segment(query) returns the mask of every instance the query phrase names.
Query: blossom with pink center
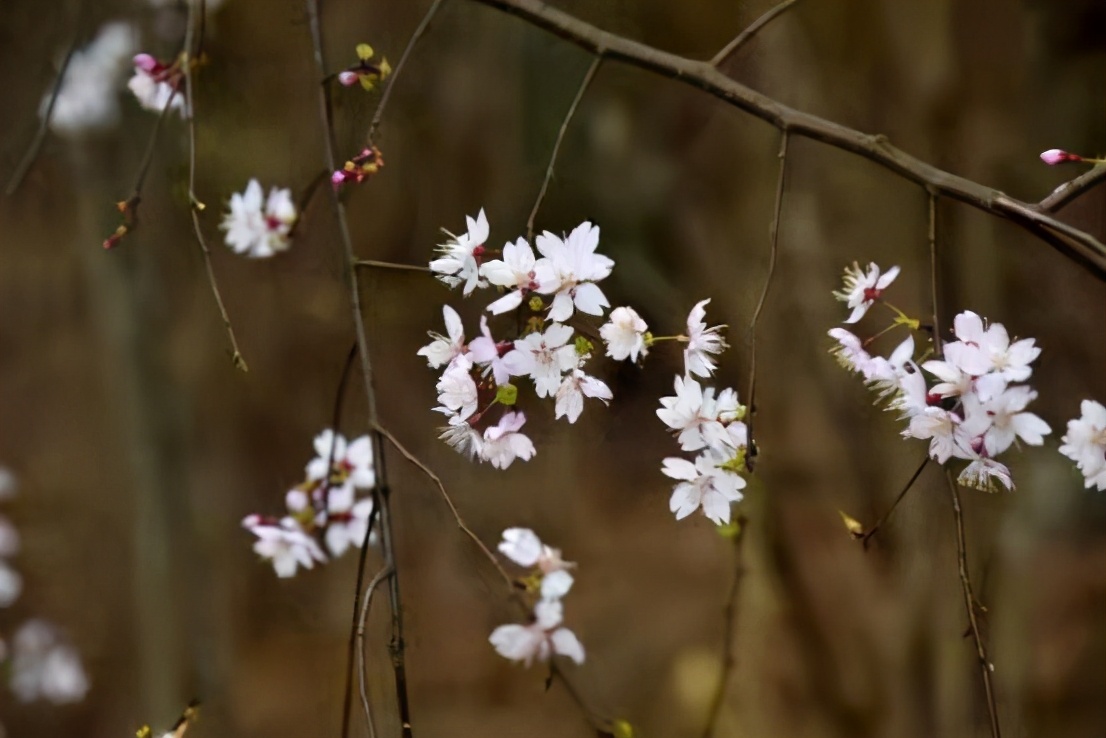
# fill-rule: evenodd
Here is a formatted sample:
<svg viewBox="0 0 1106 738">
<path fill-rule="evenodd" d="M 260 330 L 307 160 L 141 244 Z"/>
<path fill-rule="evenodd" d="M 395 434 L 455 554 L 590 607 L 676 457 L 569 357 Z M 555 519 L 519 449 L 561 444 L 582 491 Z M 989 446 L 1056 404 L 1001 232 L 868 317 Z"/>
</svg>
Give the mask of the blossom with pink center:
<svg viewBox="0 0 1106 738">
<path fill-rule="evenodd" d="M 167 106 L 178 111 L 183 118 L 189 118 L 186 95 L 183 89 L 184 77 L 180 64 L 166 64 L 145 53 L 140 53 L 133 58 L 135 73 L 128 83 L 128 87 L 143 108 L 160 114 Z"/>
<path fill-rule="evenodd" d="M 551 268 L 548 280 L 543 280 L 542 293 L 554 295 L 548 318 L 552 321 L 560 322 L 566 321 L 576 309 L 590 315 L 602 316 L 604 307 L 608 307 L 609 303 L 601 290 L 595 283 L 607 278 L 615 263 L 608 257 L 595 253 L 599 240 L 599 228 L 586 221 L 577 226 L 564 240 L 547 231 L 536 238 L 536 245 L 539 252 L 548 259 Z"/>
<path fill-rule="evenodd" d="M 491 463 L 494 468 L 507 469 L 517 458 L 527 462 L 536 452 L 531 440 L 519 431 L 526 421 L 525 415 L 521 412 L 509 412 L 504 413 L 497 425 L 488 427 L 484 432 L 481 454 L 482 459 Z"/>
<path fill-rule="evenodd" d="M 500 314 L 518 308 L 526 296 L 533 292 L 543 292 L 543 284 L 550 282 L 552 275 L 552 266 L 548 259 L 536 259 L 530 246 L 524 238 L 518 238 L 515 244 L 507 243 L 503 250 L 503 259 L 486 261 L 480 268 L 480 275 L 493 285 L 511 289 L 507 294 L 488 305 L 487 310 L 494 314 Z"/>
<path fill-rule="evenodd" d="M 510 377 L 524 375 L 529 373 L 530 364 L 522 353 L 513 350 L 514 344 L 509 341 L 497 342 L 491 335 L 486 316 L 481 316 L 481 336 L 473 339 L 469 344 L 469 358 L 476 364 L 484 367 L 484 377 L 490 371 L 497 385 L 501 386 L 509 383 Z"/>
<path fill-rule="evenodd" d="M 480 276 L 480 269 L 485 251 L 485 244 L 489 235 L 489 225 L 485 212 L 482 208 L 476 218 L 466 217 L 467 231 L 459 236 L 454 236 L 445 244 L 439 246 L 438 250 L 441 256 L 429 263 L 430 270 L 435 273 L 440 281 L 452 288 L 463 284 L 463 295 L 468 296 L 477 287 L 487 287 L 487 281 Z"/>
<path fill-rule="evenodd" d="M 226 231 L 226 243 L 235 253 L 244 254 L 252 258 L 268 258 L 289 248 L 291 232 L 297 218 L 297 212 L 288 189 L 272 188 L 267 198 L 263 196 L 263 190 L 257 179 L 251 179 L 244 193 L 235 193 L 230 200 L 230 212 L 224 216 L 220 228 Z"/>
<path fill-rule="evenodd" d="M 838 300 L 846 303 L 852 311 L 850 315 L 844 322 L 849 324 L 858 322 L 872 305 L 881 297 L 883 291 L 894 281 L 900 270 L 896 265 L 881 275 L 880 267 L 870 262 L 865 271 L 855 261 L 851 267 L 846 267 L 843 281 L 844 289 L 833 293 Z"/>
</svg>

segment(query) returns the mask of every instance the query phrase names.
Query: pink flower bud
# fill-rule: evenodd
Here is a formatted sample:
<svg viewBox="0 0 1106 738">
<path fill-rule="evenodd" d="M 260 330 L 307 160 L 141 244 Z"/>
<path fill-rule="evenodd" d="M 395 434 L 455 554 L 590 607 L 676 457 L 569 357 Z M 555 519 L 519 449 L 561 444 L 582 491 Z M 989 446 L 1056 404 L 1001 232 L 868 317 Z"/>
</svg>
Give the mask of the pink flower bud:
<svg viewBox="0 0 1106 738">
<path fill-rule="evenodd" d="M 339 73 L 338 78 L 339 82 L 344 86 L 352 86 L 358 84 L 359 80 L 359 75 L 355 72 L 347 70 Z"/>
<path fill-rule="evenodd" d="M 1071 161 L 1078 162 L 1084 160 L 1080 156 L 1058 149 L 1050 149 L 1040 154 L 1040 158 L 1048 165 L 1055 165 L 1059 163 Z"/>
<path fill-rule="evenodd" d="M 336 188 L 340 186 L 345 182 L 347 178 L 347 172 L 343 170 L 338 170 L 332 173 L 331 179 L 332 185 Z"/>
<path fill-rule="evenodd" d="M 159 62 L 149 54 L 141 53 L 134 56 L 133 60 L 135 67 L 151 74 L 159 67 Z"/>
</svg>

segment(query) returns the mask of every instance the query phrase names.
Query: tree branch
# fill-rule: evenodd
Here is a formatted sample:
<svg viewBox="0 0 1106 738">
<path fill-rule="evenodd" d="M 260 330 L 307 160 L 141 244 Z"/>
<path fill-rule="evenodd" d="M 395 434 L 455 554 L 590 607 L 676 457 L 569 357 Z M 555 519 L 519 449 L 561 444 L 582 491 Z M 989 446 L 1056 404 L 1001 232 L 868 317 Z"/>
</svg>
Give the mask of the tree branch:
<svg viewBox="0 0 1106 738">
<path fill-rule="evenodd" d="M 1062 223 L 1033 206 L 1010 197 L 997 190 L 940 169 L 916 158 L 889 143 L 886 136 L 867 134 L 789 107 L 726 76 L 709 63 L 681 57 L 602 30 L 538 0 L 474 0 L 480 3 L 514 15 L 586 50 L 691 85 L 780 129 L 850 152 L 878 164 L 901 178 L 924 186 L 935 194 L 953 199 L 1020 225 L 1087 269 L 1099 279 L 1106 281 L 1106 246 L 1090 234 Z"/>
<path fill-rule="evenodd" d="M 870 539 L 878 532 L 913 486 L 928 463 L 930 459 L 928 453 L 922 460 L 909 480 L 900 492 L 886 512 L 879 518 L 873 526 L 863 533 L 856 536 L 862 543 L 865 549 L 867 549 Z"/>
<path fill-rule="evenodd" d="M 797 0 L 785 0 L 769 10 L 751 24 L 712 58 L 709 63 L 712 67 L 717 67 L 723 63 L 740 48 L 751 39 L 764 27 L 799 1 Z"/>
<path fill-rule="evenodd" d="M 729 681 L 736 663 L 735 648 L 735 638 L 737 627 L 737 603 L 740 592 L 740 587 L 745 572 L 742 554 L 742 545 L 747 521 L 740 515 L 737 520 L 738 530 L 733 539 L 734 571 L 732 583 L 723 614 L 724 629 L 722 670 L 719 681 L 710 704 L 706 726 L 702 734 L 703 738 L 710 738 L 714 733 L 724 700 Z"/>
<path fill-rule="evenodd" d="M 757 330 L 759 319 L 767 298 L 773 280 L 778 254 L 778 238 L 785 184 L 789 131 L 783 129 L 778 156 L 779 160 L 779 167 L 773 218 L 771 228 L 769 264 L 763 289 L 754 311 L 749 330 L 750 336 L 750 370 L 748 400 L 748 411 L 746 420 L 747 430 L 747 444 L 746 467 L 751 473 L 754 466 L 757 453 L 753 432 L 755 411 Z"/>
<path fill-rule="evenodd" d="M 403 264 L 399 263 L 375 260 L 362 259 L 355 262 L 355 266 L 359 268 L 369 268 L 426 273 L 432 272 L 427 266 Z"/>
<path fill-rule="evenodd" d="M 376 738 L 376 733 L 367 692 L 364 634 L 367 618 L 370 611 L 371 602 L 377 586 L 392 573 L 389 567 L 384 566 L 373 578 L 365 590 L 361 606 L 356 630 L 357 638 L 359 685 L 360 695 L 370 738 Z"/>
<path fill-rule="evenodd" d="M 555 163 L 565 134 L 579 104 L 591 83 L 602 61 L 602 55 L 597 55 L 588 69 L 572 102 L 566 113 L 561 125 L 540 190 L 527 220 L 527 240 L 533 244 L 534 222 L 553 176 Z"/>
<path fill-rule="evenodd" d="M 1098 165 L 1081 175 L 1059 186 L 1049 195 L 1036 204 L 1034 208 L 1042 212 L 1051 213 L 1057 212 L 1066 205 L 1087 191 L 1106 180 L 1106 164 Z"/>
<path fill-rule="evenodd" d="M 331 188 L 332 201 L 339 229 L 356 338 L 374 455 L 377 467 L 377 481 L 374 510 L 379 508 L 380 536 L 385 565 L 393 572 L 389 578 L 389 602 L 392 619 L 392 637 L 390 649 L 402 737 L 412 737 L 404 655 L 403 623 L 398 570 L 396 566 L 390 503 L 381 436 L 378 430 L 378 419 L 371 358 L 362 310 L 355 255 L 344 206 L 336 189 Z M 314 58 L 320 82 L 318 96 L 320 122 L 323 130 L 324 162 L 327 171 L 336 171 L 336 148 L 319 6 L 321 0 L 305 0 Z M 348 718 L 343 714 L 344 729 L 348 728 Z"/>
<path fill-rule="evenodd" d="M 986 697 L 992 738 L 1001 738 L 996 700 L 991 677 L 992 666 L 989 660 L 976 616 L 976 602 L 968 570 L 965 531 L 958 488 L 951 471 L 946 471 L 946 475 L 952 502 L 956 525 L 957 540 L 958 570 L 971 634 L 974 641 Z"/>
</svg>

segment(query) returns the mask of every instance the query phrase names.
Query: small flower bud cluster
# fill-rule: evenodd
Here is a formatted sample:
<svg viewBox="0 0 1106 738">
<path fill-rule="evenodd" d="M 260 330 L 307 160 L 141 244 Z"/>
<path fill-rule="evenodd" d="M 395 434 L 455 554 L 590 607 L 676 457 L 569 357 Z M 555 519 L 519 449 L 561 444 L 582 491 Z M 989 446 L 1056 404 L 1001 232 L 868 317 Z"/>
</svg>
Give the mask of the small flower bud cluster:
<svg viewBox="0 0 1106 738">
<path fill-rule="evenodd" d="M 16 630 L 9 645 L 0 637 L 0 663 L 9 677 L 9 686 L 21 702 L 28 702 L 43 699 L 59 704 L 81 701 L 89 688 L 89 683 L 77 651 L 65 641 L 56 627 L 44 620 L 35 618 L 23 622 Z M 14 525 L 6 517 L 0 516 L 0 608 L 10 607 L 18 598 L 22 591 L 22 578 L 7 560 L 20 550 L 20 536 Z M 6 469 L 0 466 L 0 499 L 10 498 L 15 493 L 15 477 Z"/>
<path fill-rule="evenodd" d="M 504 531 L 498 547 L 500 552 L 516 564 L 530 569 L 530 574 L 519 583 L 530 596 L 536 598 L 531 622 L 527 624 L 508 624 L 497 627 L 488 639 L 499 654 L 510 660 L 520 662 L 529 667 L 534 660 L 545 661 L 555 654 L 565 656 L 582 665 L 585 659 L 584 648 L 574 633 L 563 625 L 563 605 L 561 601 L 575 582 L 568 570 L 575 567 L 574 563 L 564 561 L 559 550 L 546 546 L 532 530 L 524 528 L 511 528 Z"/>
<path fill-rule="evenodd" d="M 449 287 L 461 287 L 465 295 L 492 284 L 509 290 L 485 308 L 494 316 L 522 307 L 530 313 L 523 335 L 516 339 L 495 339 L 485 316 L 481 320 L 481 335 L 467 342 L 460 317 L 449 305 L 443 307 L 446 335 L 431 332 L 432 342 L 418 350 L 432 368 L 444 368 L 437 386 L 439 407 L 435 409 L 450 418 L 440 437 L 465 455 L 505 470 L 517 459 L 530 460 L 536 451 L 531 440 L 520 431 L 527 417 L 516 409 L 520 396 L 512 377 L 522 377 L 532 381 L 535 397 L 555 400 L 555 416 L 575 423 L 583 411 L 585 396 L 607 402 L 613 397 L 608 385 L 583 371 L 594 346 L 566 322 L 577 312 L 601 317 L 609 303 L 596 283 L 609 276 L 614 261 L 597 253 L 599 228 L 585 221 L 563 239 L 545 231 L 535 240 L 542 258 L 536 258 L 528 242 L 523 237 L 503 247 L 500 259 L 490 259 L 485 246 L 490 230 L 483 209 L 476 218 L 467 218 L 468 230 L 440 247 L 441 257 L 429 263 L 432 271 Z M 488 416 L 495 405 L 503 405 L 504 411 L 495 423 Z"/>
<path fill-rule="evenodd" d="M 943 345 L 943 358 L 926 361 L 919 367 L 914 358 L 915 346 L 912 334 L 902 341 L 888 358 L 868 354 L 867 342 L 841 327 L 828 331 L 838 344 L 832 349 L 842 366 L 861 375 L 887 405 L 910 423 L 901 435 L 930 441 L 929 455 L 943 465 L 953 458 L 969 461 L 957 479 L 962 485 L 993 491 L 996 481 L 1009 490 L 1014 488 L 1009 469 L 995 458 L 1010 448 L 1018 439 L 1031 445 L 1040 445 L 1051 429 L 1041 418 L 1025 409 L 1038 393 L 1024 383 L 1033 374 L 1029 365 L 1040 353 L 1033 338 L 1012 341 L 1001 323 L 988 324 L 974 312 L 966 311 L 954 317 L 954 334 L 958 340 Z M 846 270 L 846 291 L 835 295 L 855 309 L 847 322 L 858 320 L 855 310 L 881 300 L 882 290 L 888 285 L 879 278 L 879 268 L 872 264 L 867 274 L 858 274 L 856 268 Z M 916 329 L 918 324 L 899 313 L 892 326 L 903 325 Z M 856 294 L 866 295 L 854 305 Z M 931 375 L 935 381 L 930 384 L 925 375 Z M 897 266 L 887 274 L 898 274 Z"/>
<path fill-rule="evenodd" d="M 697 452 L 694 461 L 680 457 L 665 457 L 661 473 L 678 481 L 670 498 L 670 509 L 679 521 L 698 509 L 719 526 L 731 521 L 731 503 L 740 501 L 747 482 L 741 474 L 745 471 L 749 428 L 742 422 L 747 409 L 740 404 L 736 390 L 727 388 L 716 394 L 715 387 L 704 387 L 692 375 L 710 377 L 715 369 L 714 360 L 710 356 L 721 352 L 726 346 L 719 333 L 722 326 L 707 328 L 704 321 L 707 299 L 694 306 L 688 318 L 688 348 L 684 351 L 685 374 L 675 378 L 675 395 L 661 398 L 657 415 L 676 436 L 682 451 Z"/>
<path fill-rule="evenodd" d="M 352 86 L 358 84 L 366 91 L 371 91 L 377 82 L 381 82 L 389 76 L 392 70 L 386 58 L 381 60 L 379 64 L 371 62 L 375 52 L 369 44 L 362 43 L 357 45 L 356 50 L 359 61 L 345 70 L 339 73 L 338 80 L 344 86 Z"/>
<path fill-rule="evenodd" d="M 332 185 L 336 189 L 347 183 L 359 184 L 370 176 L 376 174 L 384 164 L 380 150 L 374 146 L 365 148 L 356 156 L 345 162 L 342 168 L 332 173 L 331 178 Z"/>
<path fill-rule="evenodd" d="M 328 559 L 320 542 L 324 544 L 332 557 L 337 558 L 350 549 L 359 549 L 366 535 L 374 504 L 371 497 L 357 498 L 357 490 L 371 490 L 376 482 L 371 441 L 367 435 L 348 443 L 343 436 L 327 428 L 314 441 L 316 456 L 305 466 L 305 481 L 288 491 L 285 498 L 287 514 L 279 518 L 253 514 L 243 519 L 242 525 L 257 537 L 253 550 L 263 559 L 270 562 L 279 578 L 293 577 L 299 568 L 312 569 L 316 563 L 325 563 Z"/>
</svg>

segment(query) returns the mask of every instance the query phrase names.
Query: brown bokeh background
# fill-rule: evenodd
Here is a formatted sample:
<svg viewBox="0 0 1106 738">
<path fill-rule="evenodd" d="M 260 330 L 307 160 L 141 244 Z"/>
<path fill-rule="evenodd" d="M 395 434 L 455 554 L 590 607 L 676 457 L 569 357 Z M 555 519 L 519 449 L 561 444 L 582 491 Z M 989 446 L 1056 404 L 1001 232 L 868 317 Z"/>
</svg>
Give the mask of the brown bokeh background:
<svg viewBox="0 0 1106 738">
<path fill-rule="evenodd" d="M 112 253 L 98 245 L 118 222 L 112 203 L 129 195 L 154 118 L 126 99 L 120 127 L 76 142 L 51 137 L 19 192 L 0 201 L 0 461 L 19 474 L 22 494 L 7 509 L 23 532 L 26 591 L 1 627 L 35 613 L 62 623 L 82 652 L 94 687 L 78 706 L 17 705 L 5 691 L 0 706 L 10 735 L 128 736 L 144 721 L 166 726 L 193 696 L 207 703 L 194 737 L 337 735 L 355 567 L 352 556 L 284 582 L 254 557 L 241 517 L 280 509 L 283 492 L 300 478 L 313 435 L 327 424 L 352 329 L 330 199 L 314 197 L 290 253 L 255 263 L 223 249 L 217 225 L 224 202 L 251 177 L 302 191 L 323 166 L 314 67 L 304 7 L 293 0 L 229 0 L 209 22 L 209 64 L 197 75 L 198 192 L 219 281 L 250 371 L 235 372 L 187 215 L 186 127 L 167 121 L 143 196 L 140 228 Z M 957 578 L 954 520 L 942 474 L 930 467 L 867 554 L 843 532 L 837 509 L 870 523 L 887 507 L 925 452 L 828 356 L 826 331 L 845 315 L 829 294 L 851 260 L 903 266 L 892 299 L 913 314 L 930 312 L 925 192 L 864 161 L 805 139 L 792 140 L 777 273 L 760 327 L 757 433 L 763 451 L 742 512 L 749 518 L 737 619 L 736 671 L 718 729 L 725 736 L 983 736 L 987 718 Z M 473 529 L 490 544 L 507 525 L 529 525 L 580 565 L 565 615 L 589 651 L 570 677 L 598 715 L 628 719 L 643 737 L 699 735 L 721 661 L 722 611 L 735 567 L 730 545 L 702 516 L 674 522 L 660 460 L 677 449 L 653 413 L 680 360 L 658 345 L 644 366 L 603 369 L 616 397 L 608 410 L 589 405 L 579 425 L 554 424 L 549 407 L 530 412 L 538 457 L 504 472 L 469 464 L 435 439 L 434 374 L 415 354 L 446 301 L 461 308 L 472 335 L 480 307 L 418 273 L 370 272 L 362 284 L 384 424 L 442 477 Z M 1018 489 L 1012 494 L 963 493 L 972 573 L 982 603 L 1005 736 L 1101 736 L 1106 720 L 1106 496 L 1089 491 L 1055 447 L 1083 397 L 1106 401 L 1106 286 L 1012 224 L 944 200 L 939 213 L 941 314 L 972 309 L 1040 343 L 1035 409 L 1055 430 L 1045 447 L 1009 454 Z M 1032 202 L 1081 169 L 1043 166 L 1036 154 L 1054 146 L 1093 155 L 1106 149 L 1106 43 L 1102 3 L 995 0 L 803 0 L 725 65 L 731 75 L 788 104 L 890 139 L 918 157 Z M 687 87 L 613 62 L 602 66 L 569 131 L 537 226 L 563 232 L 588 217 L 602 226 L 601 248 L 618 266 L 603 286 L 614 304 L 633 303 L 659 334 L 677 331 L 693 302 L 711 296 L 709 317 L 731 325 L 718 384 L 747 387 L 750 319 L 766 275 L 779 134 L 768 126 Z M 350 228 L 360 257 L 425 264 L 441 234 L 486 206 L 494 244 L 522 234 L 562 118 L 591 59 L 521 21 L 465 0 L 447 2 L 399 81 L 382 125 L 386 170 L 349 194 Z M 490 629 L 517 616 L 493 571 L 459 532 L 432 484 L 397 456 L 390 456 L 416 736 L 586 736 L 595 734 L 561 687 L 499 659 L 486 642 Z M 0 5 L 0 174 L 11 172 L 35 130 L 35 110 L 78 20 L 74 6 L 11 0 Z M 691 57 L 707 58 L 767 8 L 767 2 L 574 1 L 556 4 L 615 32 Z M 324 21 L 331 69 L 353 62 L 353 45 L 368 40 L 394 64 L 428 3 L 327 1 Z M 122 16 L 143 26 L 146 51 L 168 58 L 179 48 L 183 12 L 131 2 L 90 3 L 83 33 Z M 386 647 L 387 610 L 381 605 L 371 619 L 369 676 L 380 735 L 397 735 Z M 379 97 L 344 88 L 334 90 L 342 152 L 355 152 Z M 1106 238 L 1106 188 L 1100 187 L 1065 209 L 1064 219 Z M 363 396 L 348 395 L 343 431 L 359 435 L 365 424 Z"/>
</svg>

